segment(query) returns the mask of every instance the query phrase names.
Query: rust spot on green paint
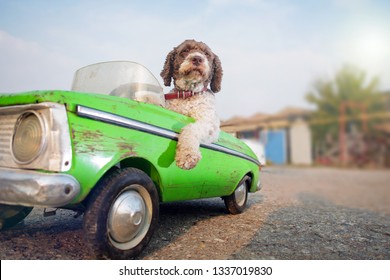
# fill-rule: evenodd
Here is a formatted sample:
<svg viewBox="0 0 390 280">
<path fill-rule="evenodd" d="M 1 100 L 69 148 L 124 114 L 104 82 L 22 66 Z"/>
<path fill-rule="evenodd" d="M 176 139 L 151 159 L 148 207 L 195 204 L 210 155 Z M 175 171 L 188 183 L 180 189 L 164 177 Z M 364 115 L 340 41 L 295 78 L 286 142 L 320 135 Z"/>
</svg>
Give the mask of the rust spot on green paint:
<svg viewBox="0 0 390 280">
<path fill-rule="evenodd" d="M 122 153 L 123 153 L 121 157 L 121 158 L 125 158 L 132 157 L 136 156 L 137 154 L 134 150 L 134 146 L 128 143 L 124 142 L 121 142 L 117 143 L 118 150 Z"/>
<path fill-rule="evenodd" d="M 98 130 L 94 131 L 89 130 L 85 130 L 80 132 L 80 136 L 81 140 L 84 139 L 94 139 L 96 142 L 100 140 L 99 139 L 103 137 L 103 136 L 102 132 Z"/>
</svg>

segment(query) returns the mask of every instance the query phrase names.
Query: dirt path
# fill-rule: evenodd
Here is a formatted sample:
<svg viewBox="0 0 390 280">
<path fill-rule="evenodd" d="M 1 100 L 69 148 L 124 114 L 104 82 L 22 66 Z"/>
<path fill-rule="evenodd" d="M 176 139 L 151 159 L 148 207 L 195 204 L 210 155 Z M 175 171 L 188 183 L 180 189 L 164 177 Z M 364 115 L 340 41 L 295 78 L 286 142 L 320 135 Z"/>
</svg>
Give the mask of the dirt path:
<svg viewBox="0 0 390 280">
<path fill-rule="evenodd" d="M 165 204 L 161 205 L 160 218 L 160 226 L 149 245 L 139 259 L 390 259 L 390 171 L 339 170 L 322 168 L 279 168 L 273 167 L 264 169 L 262 173 L 263 190 L 249 196 L 249 208 L 241 215 L 227 215 L 222 199 L 216 199 Z M 71 211 L 59 210 L 56 216 L 43 218 L 42 210 L 34 210 L 31 215 L 21 224 L 10 230 L 0 233 L 0 259 L 90 259 L 94 257 L 83 242 L 82 217 L 74 218 Z"/>
</svg>

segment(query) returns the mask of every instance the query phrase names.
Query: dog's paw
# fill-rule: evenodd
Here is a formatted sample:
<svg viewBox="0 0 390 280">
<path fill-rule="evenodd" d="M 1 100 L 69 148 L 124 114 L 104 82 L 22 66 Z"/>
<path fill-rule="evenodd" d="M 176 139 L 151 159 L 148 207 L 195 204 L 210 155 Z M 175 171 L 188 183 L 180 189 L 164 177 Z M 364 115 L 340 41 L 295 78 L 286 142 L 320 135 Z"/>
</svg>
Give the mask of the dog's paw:
<svg viewBox="0 0 390 280">
<path fill-rule="evenodd" d="M 180 155 L 176 156 L 176 165 L 180 168 L 185 170 L 189 170 L 194 168 L 197 164 L 201 158 L 201 154 L 199 153 L 195 153 L 194 154 L 190 154 Z"/>
</svg>

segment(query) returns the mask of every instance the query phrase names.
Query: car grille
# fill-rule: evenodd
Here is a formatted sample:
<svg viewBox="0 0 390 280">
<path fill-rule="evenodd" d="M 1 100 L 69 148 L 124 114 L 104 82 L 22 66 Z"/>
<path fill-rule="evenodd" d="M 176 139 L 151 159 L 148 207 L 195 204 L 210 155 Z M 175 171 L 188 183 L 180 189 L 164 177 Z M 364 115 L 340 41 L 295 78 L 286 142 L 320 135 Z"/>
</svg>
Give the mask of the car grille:
<svg viewBox="0 0 390 280">
<path fill-rule="evenodd" d="M 13 134 L 14 126 L 19 114 L 15 114 L 13 115 L 2 115 L 0 118 L 0 166 L 6 166 L 12 161 L 11 150 L 11 142 Z"/>
</svg>

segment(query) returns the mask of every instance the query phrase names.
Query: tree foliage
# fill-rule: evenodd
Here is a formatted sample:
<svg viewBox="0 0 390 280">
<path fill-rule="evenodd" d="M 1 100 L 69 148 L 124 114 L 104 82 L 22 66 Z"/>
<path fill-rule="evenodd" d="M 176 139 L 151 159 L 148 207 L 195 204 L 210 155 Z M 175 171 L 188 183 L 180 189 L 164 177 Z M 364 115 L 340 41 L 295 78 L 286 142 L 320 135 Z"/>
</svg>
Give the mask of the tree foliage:
<svg viewBox="0 0 390 280">
<path fill-rule="evenodd" d="M 339 126 L 340 106 L 344 103 L 346 107 L 345 116 L 348 124 L 354 123 L 357 128 L 362 128 L 364 113 L 368 116 L 378 112 L 383 111 L 383 97 L 378 88 L 380 79 L 376 78 L 367 81 L 367 76 L 365 72 L 352 66 L 347 65 L 337 72 L 333 80 L 318 80 L 313 84 L 313 88 L 306 94 L 306 100 L 310 103 L 316 106 L 316 110 L 313 116 L 313 126 L 312 128 L 314 140 L 320 139 L 329 134 L 337 138 Z M 375 118 L 368 118 L 367 126 L 370 130 L 375 122 Z"/>
</svg>

